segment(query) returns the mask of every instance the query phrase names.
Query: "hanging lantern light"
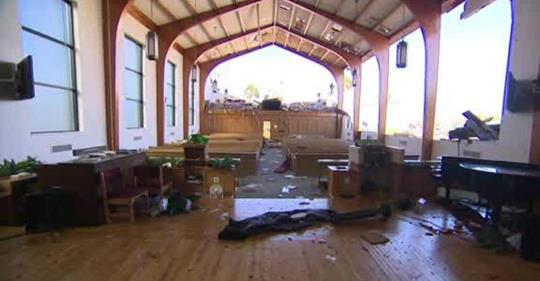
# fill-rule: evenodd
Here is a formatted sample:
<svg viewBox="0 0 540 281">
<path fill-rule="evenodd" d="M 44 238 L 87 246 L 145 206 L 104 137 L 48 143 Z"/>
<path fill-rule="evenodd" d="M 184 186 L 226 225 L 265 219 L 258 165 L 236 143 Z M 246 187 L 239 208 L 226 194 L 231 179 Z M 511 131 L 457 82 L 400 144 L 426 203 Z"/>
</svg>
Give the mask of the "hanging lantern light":
<svg viewBox="0 0 540 281">
<path fill-rule="evenodd" d="M 211 86 L 213 93 L 217 93 L 218 91 L 218 84 L 217 79 L 213 79 L 212 82 Z"/>
<path fill-rule="evenodd" d="M 352 77 L 352 86 L 355 87 L 357 86 L 357 78 L 358 74 L 356 69 L 352 69 L 351 73 Z"/>
<path fill-rule="evenodd" d="M 196 82 L 197 81 L 198 71 L 197 66 L 195 65 L 193 65 L 191 72 L 191 76 L 192 76 L 191 78 L 192 82 Z"/>
<path fill-rule="evenodd" d="M 396 64 L 397 68 L 406 68 L 407 64 L 407 53 L 408 45 L 406 41 L 402 38 L 400 42 L 398 43 L 396 51 Z M 403 19 L 402 20 L 404 25 L 405 21 L 405 5 L 403 5 L 402 15 Z"/>
<path fill-rule="evenodd" d="M 146 35 L 147 56 L 148 59 L 151 60 L 156 61 L 158 58 L 158 36 L 156 32 L 154 31 L 149 31 Z"/>
<path fill-rule="evenodd" d="M 146 42 L 147 50 L 146 55 L 149 60 L 157 61 L 158 57 L 158 36 L 156 32 L 152 30 L 151 30 L 147 32 L 146 37 Z M 153 20 L 153 0 L 151 2 L 151 17 Z"/>
<path fill-rule="evenodd" d="M 408 45 L 406 41 L 402 40 L 398 43 L 397 47 L 396 58 L 396 64 L 397 68 L 406 68 L 407 64 L 407 53 Z"/>
</svg>

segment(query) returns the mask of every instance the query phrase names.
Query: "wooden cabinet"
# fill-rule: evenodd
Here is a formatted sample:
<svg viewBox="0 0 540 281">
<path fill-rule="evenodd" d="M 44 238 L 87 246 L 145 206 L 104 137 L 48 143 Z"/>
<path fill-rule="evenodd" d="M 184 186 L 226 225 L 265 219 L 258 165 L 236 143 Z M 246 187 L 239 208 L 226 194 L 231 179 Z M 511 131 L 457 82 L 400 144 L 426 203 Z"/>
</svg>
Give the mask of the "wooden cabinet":
<svg viewBox="0 0 540 281">
<path fill-rule="evenodd" d="M 238 170 L 236 169 L 231 170 L 227 169 L 219 169 L 208 167 L 206 170 L 206 192 L 209 192 L 210 188 L 213 184 L 218 184 L 223 187 L 223 191 L 225 196 L 235 196 L 235 189 L 238 184 Z"/>
<path fill-rule="evenodd" d="M 134 186 L 133 167 L 144 164 L 147 159 L 146 153 L 133 153 L 124 155 L 116 155 L 100 160 L 77 160 L 50 165 L 40 165 L 37 170 L 38 180 L 39 184 L 44 187 L 58 186 L 63 188 L 70 194 L 73 199 L 73 217 L 75 225 L 97 225 L 106 223 L 103 208 L 103 202 L 100 185 L 100 173 L 106 170 L 116 168 L 121 168 L 125 178 L 125 183 L 129 186 Z"/>
</svg>

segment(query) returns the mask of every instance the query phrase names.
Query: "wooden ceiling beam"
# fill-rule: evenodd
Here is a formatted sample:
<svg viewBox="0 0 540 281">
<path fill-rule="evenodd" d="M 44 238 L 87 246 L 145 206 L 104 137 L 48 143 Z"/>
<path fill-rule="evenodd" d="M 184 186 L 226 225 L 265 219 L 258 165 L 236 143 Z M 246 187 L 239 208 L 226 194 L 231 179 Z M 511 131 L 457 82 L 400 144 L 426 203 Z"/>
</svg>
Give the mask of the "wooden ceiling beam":
<svg viewBox="0 0 540 281">
<path fill-rule="evenodd" d="M 260 4 L 257 4 L 256 8 L 257 16 L 257 27 L 259 30 L 258 34 L 259 40 L 259 47 L 262 46 L 262 41 L 263 39 L 261 35 L 260 28 L 261 23 L 260 18 Z"/>
<path fill-rule="evenodd" d="M 303 35 L 302 33 L 295 30 L 294 29 L 288 30 L 287 27 L 280 24 L 278 24 L 277 27 L 290 34 L 304 39 L 304 41 L 307 41 L 321 48 L 326 49 L 331 51 L 339 57 L 343 57 L 345 61 L 349 64 L 353 65 L 354 64 L 360 63 L 361 60 L 360 57 L 354 55 L 346 52 L 339 48 L 322 40 L 315 38 L 313 38 L 307 35 Z"/>
<path fill-rule="evenodd" d="M 320 59 L 321 61 L 325 61 L 324 60 L 330 52 L 329 48 L 328 50 L 327 48 L 325 52 L 323 55 Z"/>
<path fill-rule="evenodd" d="M 289 30 L 291 29 L 294 18 L 296 8 L 297 7 L 293 6 L 291 12 L 291 14 L 289 20 L 288 28 Z"/>
<path fill-rule="evenodd" d="M 324 35 L 331 24 L 332 22 L 329 20 L 327 20 L 327 22 L 324 28 L 319 36 L 319 40 L 323 40 L 321 39 L 325 36 Z"/>
<path fill-rule="evenodd" d="M 134 5 L 128 5 L 126 9 L 127 9 L 128 14 L 129 14 L 134 18 L 144 25 L 147 28 L 151 30 L 156 30 L 158 25 L 149 18 L 141 11 Z"/>
<path fill-rule="evenodd" d="M 296 49 L 297 53 L 299 51 L 301 46 L 304 41 L 304 38 L 302 37 L 301 36 L 300 41 Z"/>
<path fill-rule="evenodd" d="M 273 25 L 275 26 L 277 22 L 278 7 L 277 2 L 278 4 L 278 0 L 274 0 L 273 5 Z M 276 30 L 274 27 L 272 37 L 273 35 L 272 43 L 275 43 L 276 39 Z"/>
<path fill-rule="evenodd" d="M 361 10 L 358 14 L 354 21 L 356 23 L 364 14 L 375 2 L 375 0 L 370 0 Z"/>
<path fill-rule="evenodd" d="M 169 20 L 173 21 L 177 19 L 175 15 L 166 7 L 162 4 L 160 0 L 156 0 L 155 3 L 158 9 L 162 11 L 167 17 Z"/>
<path fill-rule="evenodd" d="M 326 11 L 308 3 L 297 1 L 287 0 L 283 0 L 305 10 L 313 13 L 326 19 L 330 22 L 334 22 L 344 27 L 349 29 L 365 39 L 369 44 L 371 48 L 378 50 L 382 50 L 388 47 L 388 38 L 384 36 L 359 25 L 354 22 Z"/>
<path fill-rule="evenodd" d="M 346 2 L 346 0 L 340 0 L 340 2 L 337 6 L 335 12 L 334 10 L 334 14 L 338 14 L 341 10 Z"/>
<path fill-rule="evenodd" d="M 404 8 L 404 4 L 400 2 L 400 3 L 395 6 L 391 11 L 375 24 L 373 28 L 370 30 L 375 31 L 380 27 L 384 25 L 382 24 L 387 20 L 395 13 L 400 9 L 402 9 Z M 401 23 L 404 24 L 406 23 Z"/>
<path fill-rule="evenodd" d="M 313 52 L 317 49 L 317 45 L 313 44 L 312 43 L 312 47 L 309 53 L 308 52 L 308 56 L 312 56 Z"/>
<path fill-rule="evenodd" d="M 243 32 L 232 35 L 227 38 L 222 38 L 218 39 L 198 45 L 184 50 L 185 57 L 186 57 L 196 62 L 199 58 L 201 56 L 206 52 L 221 45 L 226 44 L 235 40 L 244 39 L 249 36 L 256 35 L 258 32 L 273 28 L 273 25 L 269 24 L 260 28 L 257 28 Z"/>
<path fill-rule="evenodd" d="M 312 22 L 314 15 L 314 14 L 315 13 L 311 12 L 303 32 L 304 35 L 308 32 Z M 318 7 L 320 0 L 317 0 L 315 4 L 315 7 Z"/>
<path fill-rule="evenodd" d="M 242 17 L 239 10 L 236 13 L 239 24 L 243 33 L 247 32 L 246 31 Z M 243 40 L 247 49 L 249 49 L 250 48 L 248 43 L 245 37 L 244 36 Z"/>
</svg>

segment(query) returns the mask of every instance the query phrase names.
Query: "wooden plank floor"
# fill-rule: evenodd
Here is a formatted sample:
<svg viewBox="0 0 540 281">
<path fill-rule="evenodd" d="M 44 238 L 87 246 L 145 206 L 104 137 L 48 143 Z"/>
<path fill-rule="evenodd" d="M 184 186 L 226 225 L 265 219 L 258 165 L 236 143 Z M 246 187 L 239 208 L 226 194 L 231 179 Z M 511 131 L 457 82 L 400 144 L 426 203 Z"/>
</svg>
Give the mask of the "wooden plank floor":
<svg viewBox="0 0 540 281">
<path fill-rule="evenodd" d="M 423 228 L 403 214 L 395 214 L 390 220 L 358 222 L 335 225 L 322 225 L 299 233 L 263 235 L 241 242 L 217 241 L 217 234 L 226 223 L 227 213 L 240 219 L 270 210 L 285 210 L 304 207 L 317 208 L 331 207 L 340 210 L 350 210 L 360 207 L 376 206 L 379 201 L 372 199 L 337 199 L 333 201 L 322 199 L 312 200 L 308 206 L 300 206 L 301 199 L 231 199 L 220 201 L 206 199 L 201 202 L 201 210 L 188 214 L 171 217 L 149 218 L 138 218 L 135 224 L 121 222 L 99 227 L 70 229 L 59 234 L 36 234 L 0 241 L 0 280 L 238 280 L 443 280 L 540 280 L 540 265 L 522 260 L 517 255 L 501 256 L 479 248 L 474 243 L 452 235 L 428 236 Z M 410 213 L 451 227 L 454 221 L 447 212 L 439 208 L 432 207 L 422 214 Z M 378 229 L 392 240 L 385 245 L 371 245 L 360 238 L 361 232 Z M 328 243 L 318 243 L 319 239 Z"/>
</svg>

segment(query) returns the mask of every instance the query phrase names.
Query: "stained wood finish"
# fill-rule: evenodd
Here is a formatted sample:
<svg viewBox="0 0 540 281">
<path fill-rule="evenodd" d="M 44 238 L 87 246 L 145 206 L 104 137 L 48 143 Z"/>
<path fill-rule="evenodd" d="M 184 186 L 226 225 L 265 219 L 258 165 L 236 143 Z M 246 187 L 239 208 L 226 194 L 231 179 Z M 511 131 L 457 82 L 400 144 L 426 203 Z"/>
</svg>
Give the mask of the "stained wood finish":
<svg viewBox="0 0 540 281">
<path fill-rule="evenodd" d="M 354 68 L 357 72 L 356 83 L 356 87 L 353 88 L 354 94 L 354 110 L 352 123 L 353 125 L 353 132 L 356 132 L 360 130 L 360 126 L 359 122 L 360 112 L 361 91 L 361 87 L 362 71 L 361 63 L 358 64 L 354 66 Z"/>
<path fill-rule="evenodd" d="M 206 134 L 219 133 L 233 133 L 256 134 L 262 135 L 263 122 L 268 121 L 272 122 L 272 138 L 280 139 L 287 134 L 294 134 L 309 135 L 318 134 L 323 135 L 329 138 L 337 138 L 336 133 L 338 129 L 338 123 L 341 116 L 335 113 L 313 113 L 295 112 L 273 111 L 259 111 L 255 112 L 232 113 L 216 112 L 207 112 L 204 119 L 206 123 L 204 126 Z M 278 126 L 276 129 L 274 125 Z"/>
<path fill-rule="evenodd" d="M 412 12 L 413 11 L 420 24 L 423 35 L 426 50 L 425 83 L 423 122 L 422 145 L 421 152 L 422 150 L 421 159 L 426 160 L 431 159 L 435 121 L 436 100 L 438 87 L 439 59 L 440 49 L 441 15 L 441 2 L 432 0 L 421 3 L 417 1 L 407 0 L 402 0 Z"/>
<path fill-rule="evenodd" d="M 75 228 L 56 234 L 36 234 L 0 241 L 0 276 L 6 280 L 178 280 L 186 281 L 195 280 L 307 280 L 311 281 L 326 280 L 346 281 L 357 280 L 506 280 L 537 281 L 540 270 L 540 265 L 523 261 L 515 255 L 497 255 L 453 235 L 427 236 L 425 229 L 419 226 L 417 222 L 403 215 L 395 215 L 386 221 L 353 222 L 336 225 L 321 225 L 298 233 L 262 235 L 240 242 L 219 241 L 216 236 L 226 223 L 222 216 L 225 212 L 238 219 L 260 214 L 267 211 L 289 210 L 299 208 L 333 208 L 342 211 L 365 207 L 376 207 L 382 200 L 376 198 L 320 200 L 309 201 L 304 199 L 232 199 L 218 200 L 202 199 L 200 210 L 184 215 L 153 218 L 140 217 L 133 224 L 120 222 L 95 228 Z M 406 215 L 422 217 L 442 225 L 452 226 L 453 217 L 446 211 L 436 208 L 430 208 L 423 216 L 411 212 Z M 361 234 L 374 229 L 379 230 L 391 240 L 386 245 L 371 245 L 361 239 Z M 308 206 L 301 206 L 299 202 L 310 202 Z M 326 257 L 335 257 L 335 262 Z"/>
<path fill-rule="evenodd" d="M 376 55 L 378 61 L 379 67 L 379 108 L 378 131 L 378 137 L 380 141 L 384 142 L 386 125 L 387 113 L 388 96 L 389 74 L 389 47 L 387 46 L 384 52 L 380 52 L 379 55 Z"/>
</svg>

